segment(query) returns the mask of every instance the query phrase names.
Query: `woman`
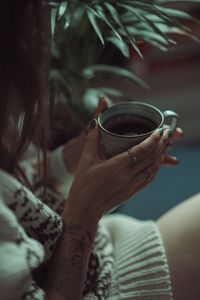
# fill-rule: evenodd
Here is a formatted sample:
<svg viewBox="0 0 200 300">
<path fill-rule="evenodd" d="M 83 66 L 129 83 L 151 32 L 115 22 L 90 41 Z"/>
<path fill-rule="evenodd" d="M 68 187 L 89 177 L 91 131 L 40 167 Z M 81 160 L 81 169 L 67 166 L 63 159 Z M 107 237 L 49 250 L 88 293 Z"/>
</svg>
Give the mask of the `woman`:
<svg viewBox="0 0 200 300">
<path fill-rule="evenodd" d="M 156 222 L 150 221 L 141 222 L 121 215 L 105 215 L 117 205 L 119 205 L 148 185 L 154 178 L 163 164 L 176 165 L 178 159 L 165 154 L 170 141 L 168 130 L 156 132 L 141 144 L 130 149 L 137 159 L 136 163 L 132 166 L 128 152 L 123 153 L 105 161 L 101 159 L 98 128 L 95 119 L 91 124 L 88 135 L 82 134 L 47 157 L 48 109 L 48 78 L 50 38 L 50 8 L 40 0 L 3 1 L 0 12 L 1 52 L 0 82 L 1 86 L 0 109 L 1 134 L 0 147 L 0 288 L 2 300 L 17 299 L 48 299 L 52 300 L 101 299 L 173 299 L 172 288 L 175 300 L 197 299 L 200 294 L 197 276 L 199 271 L 197 256 L 199 241 L 199 221 L 198 214 L 199 200 L 195 198 L 177 208 Z M 43 150 L 43 159 L 39 157 L 39 161 L 27 154 L 31 140 Z M 76 173 L 68 197 L 61 193 L 68 178 L 69 172 Z M 101 100 L 96 115 L 105 108 L 106 102 Z M 172 138 L 179 138 L 183 132 L 178 129 Z M 186 225 L 185 218 L 190 220 Z"/>
</svg>

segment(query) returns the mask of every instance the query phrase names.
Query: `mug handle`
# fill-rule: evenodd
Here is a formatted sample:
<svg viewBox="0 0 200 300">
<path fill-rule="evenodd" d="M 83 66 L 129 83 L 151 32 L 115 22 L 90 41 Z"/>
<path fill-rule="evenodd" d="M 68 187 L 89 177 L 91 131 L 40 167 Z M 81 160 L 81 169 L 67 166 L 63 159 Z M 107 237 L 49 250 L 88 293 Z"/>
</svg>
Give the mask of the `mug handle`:
<svg viewBox="0 0 200 300">
<path fill-rule="evenodd" d="M 175 131 L 178 125 L 179 119 L 180 118 L 178 114 L 175 112 L 171 110 L 167 110 L 163 112 L 164 119 L 164 123 L 167 119 L 171 119 L 171 124 L 169 126 L 170 132 L 172 135 Z"/>
</svg>

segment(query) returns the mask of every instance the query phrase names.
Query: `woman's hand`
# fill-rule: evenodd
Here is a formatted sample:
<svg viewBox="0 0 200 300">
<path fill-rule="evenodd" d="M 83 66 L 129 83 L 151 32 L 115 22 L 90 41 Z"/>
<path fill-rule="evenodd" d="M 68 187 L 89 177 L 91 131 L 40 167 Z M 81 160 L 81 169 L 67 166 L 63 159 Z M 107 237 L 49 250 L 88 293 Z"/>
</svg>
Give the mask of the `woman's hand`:
<svg viewBox="0 0 200 300">
<path fill-rule="evenodd" d="M 131 152 L 136 158 L 136 163 L 132 165 L 127 151 L 115 156 L 107 160 L 102 160 L 100 153 L 100 142 L 98 126 L 96 125 L 88 134 L 80 161 L 72 187 L 69 194 L 67 205 L 65 209 L 64 214 L 70 211 L 70 215 L 81 216 L 83 219 L 88 218 L 92 221 L 98 220 L 106 213 L 115 207 L 121 204 L 129 198 L 145 187 L 154 179 L 165 159 L 165 155 L 169 141 L 168 135 L 169 131 L 166 129 L 161 137 L 160 131 L 154 132 L 151 136 L 141 143 L 131 148 Z"/>
<path fill-rule="evenodd" d="M 74 174 L 75 172 L 81 156 L 87 135 L 87 133 L 89 130 L 89 125 L 87 125 L 84 131 L 76 137 L 71 140 L 65 144 L 63 151 L 63 158 L 66 165 L 67 169 L 70 173 Z M 106 99 L 102 98 L 100 100 L 97 108 L 94 115 L 94 118 L 97 118 L 100 113 L 108 107 L 108 103 Z"/>
</svg>

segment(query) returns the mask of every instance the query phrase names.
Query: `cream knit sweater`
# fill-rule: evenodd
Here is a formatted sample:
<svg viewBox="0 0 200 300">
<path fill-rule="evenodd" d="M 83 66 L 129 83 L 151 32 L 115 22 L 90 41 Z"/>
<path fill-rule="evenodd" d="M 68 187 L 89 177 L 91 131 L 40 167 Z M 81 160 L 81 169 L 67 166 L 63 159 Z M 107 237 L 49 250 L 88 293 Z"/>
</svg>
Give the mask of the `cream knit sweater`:
<svg viewBox="0 0 200 300">
<path fill-rule="evenodd" d="M 0 300 L 41 300 L 46 299 L 45 293 L 40 286 L 40 282 L 45 275 L 45 268 L 50 259 L 62 230 L 62 219 L 59 214 L 62 210 L 66 198 L 48 188 L 45 204 L 38 198 L 40 184 L 30 161 L 25 161 L 23 166 L 26 170 L 27 175 L 35 188 L 34 194 L 13 177 L 0 170 Z M 83 296 L 84 300 L 111 299 L 116 300 L 120 299 L 151 300 L 169 300 L 173 299 L 168 265 L 165 252 L 160 234 L 156 225 L 153 221 L 139 221 L 123 215 L 113 214 L 102 217 L 96 237 L 94 248 L 91 254 Z M 52 157 L 52 166 L 61 165 L 61 157 L 57 152 Z M 72 178 L 61 167 L 64 176 L 72 181 Z M 54 173 L 60 173 L 56 169 Z"/>
</svg>

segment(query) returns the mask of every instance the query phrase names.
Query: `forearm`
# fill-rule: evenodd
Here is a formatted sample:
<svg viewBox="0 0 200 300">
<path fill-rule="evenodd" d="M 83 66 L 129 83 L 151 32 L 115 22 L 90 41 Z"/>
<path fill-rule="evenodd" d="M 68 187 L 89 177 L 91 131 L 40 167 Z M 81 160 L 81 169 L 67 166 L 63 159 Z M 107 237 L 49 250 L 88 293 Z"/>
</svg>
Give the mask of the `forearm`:
<svg viewBox="0 0 200 300">
<path fill-rule="evenodd" d="M 75 215 L 71 216 L 69 211 L 63 218 L 69 220 L 65 223 L 63 232 L 58 245 L 56 249 L 53 257 L 48 269 L 48 273 L 44 283 L 44 288 L 47 294 L 49 300 L 65 300 L 69 299 L 78 300 L 82 299 L 82 294 L 86 277 L 87 268 L 89 259 L 91 253 L 96 232 L 97 228 L 97 223 L 95 222 L 92 224 L 91 220 L 88 221 L 88 217 L 84 219 Z"/>
</svg>

